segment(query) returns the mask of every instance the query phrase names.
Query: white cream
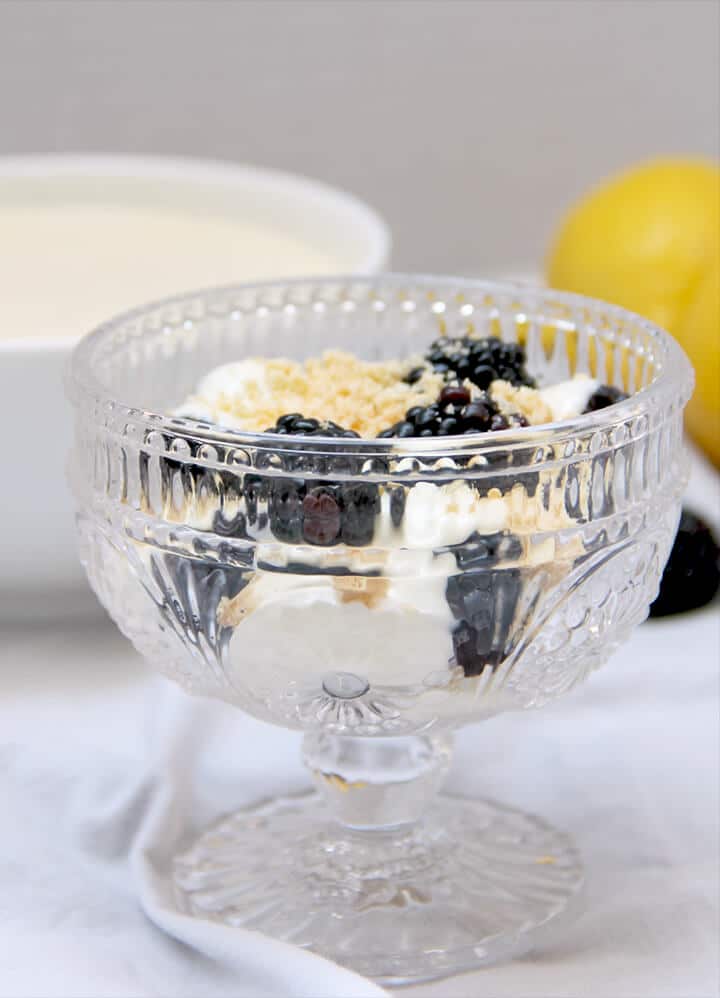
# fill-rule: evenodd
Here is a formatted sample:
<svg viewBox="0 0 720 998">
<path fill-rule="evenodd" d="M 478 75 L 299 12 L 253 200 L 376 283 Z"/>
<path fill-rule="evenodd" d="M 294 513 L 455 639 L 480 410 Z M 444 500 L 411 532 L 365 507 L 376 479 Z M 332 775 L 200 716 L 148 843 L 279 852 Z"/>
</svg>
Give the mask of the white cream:
<svg viewBox="0 0 720 998">
<path fill-rule="evenodd" d="M 374 686 L 403 686 L 421 684 L 441 663 L 447 664 L 453 656 L 452 631 L 453 619 L 445 598 L 446 572 L 417 577 L 388 578 L 385 596 L 370 606 L 358 600 L 346 601 L 331 577 L 259 572 L 251 583 L 250 608 L 234 629 L 229 648 L 233 682 L 244 685 L 257 696 L 278 696 L 299 679 L 311 681 L 333 670 L 353 673 Z"/>
<path fill-rule="evenodd" d="M 155 206 L 153 202 L 121 201 L 10 200 L 0 197 L 0 273 L 3 277 L 0 298 L 0 338 L 41 336 L 77 337 L 114 314 L 137 304 L 195 288 L 286 276 L 296 273 L 311 275 L 332 272 L 337 264 L 311 246 L 276 227 L 250 223 L 240 218 L 177 206 Z"/>
<path fill-rule="evenodd" d="M 559 421 L 576 417 L 584 412 L 590 398 L 600 385 L 598 380 L 583 374 L 577 374 L 574 378 L 539 390 L 543 400 L 551 409 L 554 421 Z"/>
<path fill-rule="evenodd" d="M 190 396 L 175 411 L 175 415 L 195 418 L 218 423 L 230 428 L 242 429 L 242 423 L 232 416 L 232 397 L 252 391 L 260 401 L 270 401 L 270 390 L 264 364 L 261 360 L 251 358 L 217 367 L 204 376 L 198 384 L 197 392 Z"/>
<path fill-rule="evenodd" d="M 496 533 L 507 526 L 508 510 L 506 501 L 502 498 L 479 497 L 478 493 L 464 482 L 457 481 L 440 487 L 428 482 L 420 482 L 413 487 L 407 495 L 403 520 L 399 531 L 401 539 L 400 543 L 412 548 L 430 547 L 434 548 L 462 543 L 475 531 L 485 534 Z"/>
</svg>

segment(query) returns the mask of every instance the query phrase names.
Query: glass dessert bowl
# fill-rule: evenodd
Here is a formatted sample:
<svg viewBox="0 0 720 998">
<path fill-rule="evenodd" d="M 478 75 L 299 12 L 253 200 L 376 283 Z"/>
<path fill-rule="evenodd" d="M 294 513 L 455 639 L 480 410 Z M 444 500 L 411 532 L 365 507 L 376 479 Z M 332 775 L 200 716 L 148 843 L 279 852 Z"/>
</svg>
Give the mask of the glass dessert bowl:
<svg viewBox="0 0 720 998">
<path fill-rule="evenodd" d="M 67 384 L 76 410 L 76 437 L 71 467 L 82 559 L 94 589 L 120 627 L 151 663 L 192 693 L 221 698 L 257 717 L 304 732 L 303 755 L 317 789 L 307 794 L 268 800 L 220 821 L 174 861 L 177 906 L 193 915 L 260 930 L 319 952 L 384 982 L 407 982 L 456 972 L 524 951 L 568 908 L 582 882 L 580 862 L 569 839 L 540 820 L 492 802 L 437 795 L 451 758 L 453 729 L 507 710 L 537 707 L 571 688 L 599 666 L 646 616 L 676 530 L 687 469 L 682 444 L 682 411 L 692 387 L 691 369 L 678 345 L 662 330 L 616 307 L 553 291 L 455 279 L 393 275 L 374 278 L 300 281 L 210 290 L 147 306 L 98 328 L 76 348 Z M 542 387 L 585 375 L 618 388 L 606 408 L 534 427 L 509 418 L 501 431 L 364 438 L 306 423 L 287 432 L 259 432 L 219 425 L 198 409 L 197 385 L 210 370 L 252 357 L 303 358 L 341 348 L 373 362 L 424 353 L 432 340 L 470 336 L 522 345 L 530 373 Z"/>
</svg>

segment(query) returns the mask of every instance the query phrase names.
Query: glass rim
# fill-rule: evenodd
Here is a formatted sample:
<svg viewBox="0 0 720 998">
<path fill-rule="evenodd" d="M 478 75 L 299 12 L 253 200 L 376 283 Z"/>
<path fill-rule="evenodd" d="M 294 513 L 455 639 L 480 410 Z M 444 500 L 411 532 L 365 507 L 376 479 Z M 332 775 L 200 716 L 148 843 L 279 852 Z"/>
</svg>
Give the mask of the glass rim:
<svg viewBox="0 0 720 998">
<path fill-rule="evenodd" d="M 580 435 L 620 423 L 648 411 L 652 400 L 668 392 L 684 405 L 690 396 L 694 381 L 694 371 L 683 349 L 669 332 L 637 313 L 601 299 L 523 282 L 392 271 L 373 275 L 339 274 L 246 282 L 200 288 L 148 302 L 113 316 L 83 336 L 73 350 L 65 374 L 66 389 L 73 404 L 89 399 L 147 425 L 148 430 L 187 435 L 200 440 L 281 453 L 286 450 L 311 454 L 387 454 L 389 449 L 401 457 L 429 458 L 434 455 L 469 454 L 498 449 L 507 450 L 516 445 L 531 446 Z M 660 343 L 665 355 L 663 366 L 651 383 L 607 408 L 575 417 L 522 428 L 455 436 L 424 438 L 343 438 L 319 436 L 306 437 L 231 428 L 186 416 L 178 416 L 132 405 L 113 395 L 95 374 L 93 362 L 96 350 L 124 326 L 163 309 L 208 298 L 273 290 L 291 290 L 297 287 L 326 288 L 332 284 L 371 288 L 446 287 L 456 294 L 465 290 L 481 294 L 514 296 L 520 311 L 524 303 L 535 312 L 544 304 L 579 309 L 597 308 L 619 323 L 630 321 Z"/>
</svg>

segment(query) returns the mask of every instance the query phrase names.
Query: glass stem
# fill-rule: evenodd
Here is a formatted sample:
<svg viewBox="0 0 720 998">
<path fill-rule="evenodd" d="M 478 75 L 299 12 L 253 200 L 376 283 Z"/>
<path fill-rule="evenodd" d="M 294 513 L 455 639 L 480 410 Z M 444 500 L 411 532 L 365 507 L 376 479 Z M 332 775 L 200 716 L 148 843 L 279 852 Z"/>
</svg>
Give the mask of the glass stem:
<svg viewBox="0 0 720 998">
<path fill-rule="evenodd" d="M 334 819 L 343 825 L 354 829 L 383 830 L 417 822 L 440 788 L 450 764 L 452 752 L 452 736 L 447 734 L 382 737 L 358 737 L 311 733 L 303 739 L 303 758 L 320 793 L 326 802 Z"/>
</svg>

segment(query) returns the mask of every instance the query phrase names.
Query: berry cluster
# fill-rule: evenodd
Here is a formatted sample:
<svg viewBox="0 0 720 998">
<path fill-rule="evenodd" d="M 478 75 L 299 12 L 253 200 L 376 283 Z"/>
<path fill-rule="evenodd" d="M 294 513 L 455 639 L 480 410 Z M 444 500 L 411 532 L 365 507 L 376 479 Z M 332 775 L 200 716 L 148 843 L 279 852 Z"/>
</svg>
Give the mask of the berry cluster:
<svg viewBox="0 0 720 998">
<path fill-rule="evenodd" d="M 467 378 L 481 390 L 487 389 L 494 380 L 505 380 L 516 386 L 534 387 L 535 383 L 526 370 L 526 358 L 524 348 L 518 344 L 505 343 L 496 337 L 477 339 L 467 336 L 452 338 L 441 338 L 432 343 L 425 357 L 427 364 L 437 373 L 441 374 L 448 380 L 463 381 Z M 421 378 L 426 367 L 416 367 L 404 379 L 412 385 Z"/>
<path fill-rule="evenodd" d="M 436 402 L 426 406 L 416 406 L 407 410 L 405 418 L 379 434 L 381 438 L 431 437 L 482 433 L 529 425 L 521 414 L 509 416 L 504 415 L 486 392 L 472 400 L 470 391 L 461 384 L 451 383 L 443 388 Z"/>
<path fill-rule="evenodd" d="M 371 483 L 332 483 L 302 478 L 282 478 L 270 481 L 267 495 L 269 524 L 274 536 L 279 540 L 294 543 L 304 542 L 319 546 L 328 546 L 342 542 L 354 546 L 368 545 L 373 538 L 375 519 L 380 509 L 379 487 Z M 322 421 L 294 412 L 280 417 L 274 427 L 267 431 L 285 435 L 358 439 L 358 434 L 331 421 Z M 355 467 L 333 469 L 354 471 Z M 338 455 L 338 461 L 344 461 L 344 455 Z"/>
<path fill-rule="evenodd" d="M 352 546 L 368 545 L 373 538 L 375 519 L 380 509 L 379 487 L 371 483 L 356 483 L 334 484 L 298 479 L 281 478 L 273 481 L 270 486 L 268 500 L 269 524 L 274 536 L 279 540 L 291 543 L 307 543 L 319 546 L 328 546 L 342 542 Z"/>
<path fill-rule="evenodd" d="M 456 622 L 452 635 L 455 659 L 467 677 L 480 675 L 485 667 L 496 668 L 504 659 L 520 594 L 522 582 L 520 569 L 508 567 L 494 569 L 498 561 L 517 558 L 521 552 L 519 541 L 515 538 L 500 533 L 489 535 L 473 533 L 455 553 L 460 574 L 449 576 L 446 587 L 446 599 Z"/>
<path fill-rule="evenodd" d="M 320 436 L 336 438 L 358 438 L 359 434 L 352 430 L 344 428 L 329 420 L 321 421 L 314 418 L 305 417 L 299 413 L 289 413 L 280 417 L 274 426 L 266 430 L 267 433 L 275 433 L 283 435 L 300 435 L 313 437 Z"/>
</svg>

